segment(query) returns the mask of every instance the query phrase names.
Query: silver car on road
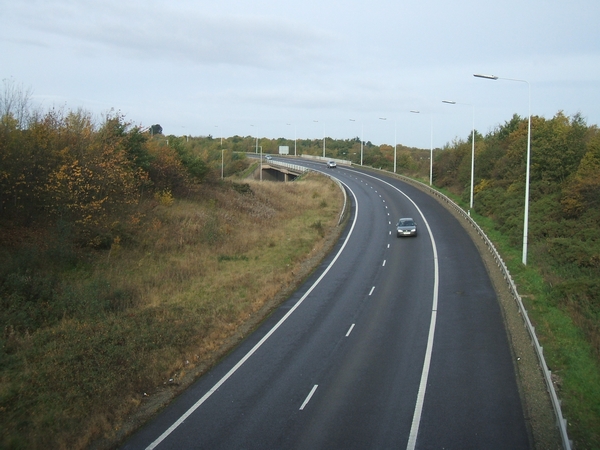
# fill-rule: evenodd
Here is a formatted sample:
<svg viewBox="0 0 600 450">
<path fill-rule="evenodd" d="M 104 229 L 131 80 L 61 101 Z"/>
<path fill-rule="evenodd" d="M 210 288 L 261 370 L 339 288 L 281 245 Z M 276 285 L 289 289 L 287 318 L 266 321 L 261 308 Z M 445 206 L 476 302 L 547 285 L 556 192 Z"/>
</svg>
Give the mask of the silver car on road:
<svg viewBox="0 0 600 450">
<path fill-rule="evenodd" d="M 400 218 L 397 224 L 397 237 L 410 236 L 417 236 L 417 226 L 415 222 L 412 218 Z"/>
</svg>

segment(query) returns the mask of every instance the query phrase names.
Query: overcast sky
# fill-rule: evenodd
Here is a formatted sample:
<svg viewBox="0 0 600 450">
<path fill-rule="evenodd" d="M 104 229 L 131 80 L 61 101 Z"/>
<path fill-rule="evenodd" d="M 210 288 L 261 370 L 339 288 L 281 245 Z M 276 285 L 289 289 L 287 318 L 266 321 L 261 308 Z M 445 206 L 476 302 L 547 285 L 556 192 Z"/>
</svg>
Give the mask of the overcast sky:
<svg viewBox="0 0 600 450">
<path fill-rule="evenodd" d="M 56 106 L 74 110 L 82 107 L 98 117 L 113 108 L 141 127 L 159 123 L 166 134 L 303 138 L 351 138 L 362 135 L 366 141 L 429 148 L 432 127 L 435 148 L 470 135 L 474 116 L 475 128 L 484 134 L 509 120 L 514 113 L 528 117 L 528 83 L 505 80 L 492 81 L 473 77 L 474 72 L 529 81 L 532 113 L 550 119 L 560 110 L 569 116 L 580 113 L 590 125 L 600 123 L 600 0 L 496 0 L 423 0 L 410 2 L 399 0 L 251 0 L 0 0 L 0 77 L 32 89 L 34 102 L 45 108 Z M 456 105 L 442 104 L 442 100 L 457 101 Z"/>
</svg>

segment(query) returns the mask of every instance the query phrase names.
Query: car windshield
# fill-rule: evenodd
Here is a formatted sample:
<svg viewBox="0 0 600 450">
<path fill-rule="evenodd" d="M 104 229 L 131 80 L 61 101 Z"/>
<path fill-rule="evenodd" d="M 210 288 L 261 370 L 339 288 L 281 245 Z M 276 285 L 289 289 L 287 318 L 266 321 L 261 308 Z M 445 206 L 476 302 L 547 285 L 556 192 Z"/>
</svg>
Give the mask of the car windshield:
<svg viewBox="0 0 600 450">
<path fill-rule="evenodd" d="M 406 227 L 415 226 L 415 225 L 414 221 L 410 220 L 401 220 L 400 222 L 399 220 L 398 226 L 402 227 Z"/>
</svg>

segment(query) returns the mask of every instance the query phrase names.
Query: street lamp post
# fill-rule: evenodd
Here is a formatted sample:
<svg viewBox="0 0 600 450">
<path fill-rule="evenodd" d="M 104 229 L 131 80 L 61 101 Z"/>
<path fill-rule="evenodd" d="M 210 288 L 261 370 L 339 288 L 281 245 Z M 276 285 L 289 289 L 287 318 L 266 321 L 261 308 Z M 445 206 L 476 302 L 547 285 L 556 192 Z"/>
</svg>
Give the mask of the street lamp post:
<svg viewBox="0 0 600 450">
<path fill-rule="evenodd" d="M 465 103 L 460 103 L 453 101 L 444 100 L 441 102 L 448 104 L 452 104 L 452 105 L 456 104 L 468 106 L 472 106 L 472 147 L 471 170 L 470 193 L 470 204 L 468 213 L 470 216 L 470 211 L 473 207 L 474 191 L 474 165 L 475 143 L 475 138 L 474 115 L 474 105 L 469 104 Z"/>
<path fill-rule="evenodd" d="M 430 172 L 429 181 L 431 187 L 432 185 L 432 178 L 433 156 L 433 130 L 432 115 L 430 112 Z M 411 110 L 410 113 L 420 114 L 421 112 L 417 110 Z"/>
<path fill-rule="evenodd" d="M 395 119 L 394 124 L 394 170 L 393 168 L 395 174 L 397 171 L 397 122 Z"/>
<path fill-rule="evenodd" d="M 529 202 L 530 178 L 530 167 L 531 145 L 531 90 L 529 82 L 521 79 L 503 78 L 493 75 L 474 74 L 474 77 L 493 80 L 505 80 L 526 83 L 528 88 L 528 131 L 527 144 L 526 167 L 526 176 L 525 197 L 524 216 L 523 239 L 522 261 L 523 265 L 527 265 L 528 230 Z"/>
<path fill-rule="evenodd" d="M 361 123 L 361 135 L 360 150 L 361 148 L 360 155 L 360 164 L 362 167 L 363 163 L 363 145 L 364 129 L 364 125 L 362 121 Z M 355 122 L 355 119 L 348 119 L 351 121 Z"/>
</svg>

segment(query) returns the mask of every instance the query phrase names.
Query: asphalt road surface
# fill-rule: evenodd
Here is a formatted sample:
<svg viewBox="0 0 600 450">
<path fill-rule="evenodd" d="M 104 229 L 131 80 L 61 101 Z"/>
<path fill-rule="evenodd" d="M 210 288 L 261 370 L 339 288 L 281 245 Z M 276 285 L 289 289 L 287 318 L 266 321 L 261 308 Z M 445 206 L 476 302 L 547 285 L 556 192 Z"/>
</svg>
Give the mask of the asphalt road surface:
<svg viewBox="0 0 600 450">
<path fill-rule="evenodd" d="M 516 380 L 511 353 L 496 294 L 477 249 L 457 220 L 436 201 L 421 191 L 401 181 L 348 168 L 325 169 L 325 164 L 302 162 L 338 178 L 347 190 L 353 213 L 338 244 L 305 284 L 224 360 L 195 383 L 159 415 L 125 443 L 123 449 L 363 449 L 367 448 L 448 449 L 530 449 L 531 445 Z M 418 224 L 418 237 L 396 238 L 395 224 L 400 217 L 413 217 Z"/>
</svg>

